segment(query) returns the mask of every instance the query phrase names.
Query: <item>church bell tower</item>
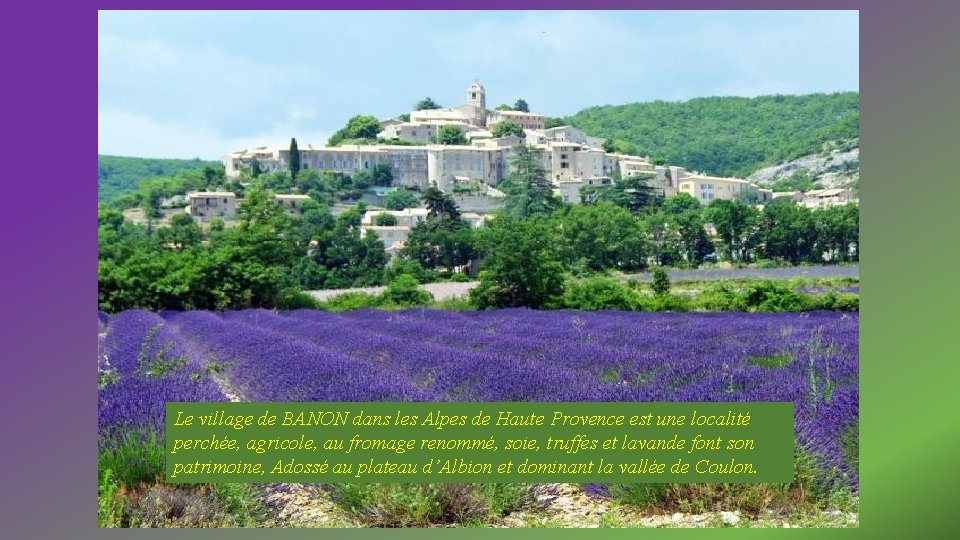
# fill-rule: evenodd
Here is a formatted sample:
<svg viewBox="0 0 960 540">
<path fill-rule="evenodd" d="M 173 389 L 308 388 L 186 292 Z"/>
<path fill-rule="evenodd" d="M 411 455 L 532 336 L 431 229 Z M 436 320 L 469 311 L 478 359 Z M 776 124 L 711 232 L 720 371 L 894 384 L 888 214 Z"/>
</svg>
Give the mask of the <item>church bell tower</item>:
<svg viewBox="0 0 960 540">
<path fill-rule="evenodd" d="M 472 123 L 479 127 L 485 127 L 486 123 L 486 109 L 485 88 L 477 81 L 476 81 L 467 88 L 467 104 L 473 108 L 473 114 Z"/>
</svg>

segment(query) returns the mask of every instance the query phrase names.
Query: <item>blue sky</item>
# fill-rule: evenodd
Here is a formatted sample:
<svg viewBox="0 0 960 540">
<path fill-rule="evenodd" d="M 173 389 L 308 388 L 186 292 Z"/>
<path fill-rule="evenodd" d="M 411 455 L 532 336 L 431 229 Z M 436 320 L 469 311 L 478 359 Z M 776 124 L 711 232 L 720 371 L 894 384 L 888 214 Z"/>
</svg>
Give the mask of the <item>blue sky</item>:
<svg viewBox="0 0 960 540">
<path fill-rule="evenodd" d="M 217 159 L 225 153 L 264 144 L 285 146 L 293 136 L 302 144 L 322 144 L 354 114 L 371 114 L 384 119 L 407 111 L 425 95 L 448 107 L 464 103 L 466 87 L 477 78 L 486 87 L 488 108 L 524 97 L 534 111 L 553 116 L 569 115 L 589 106 L 722 95 L 752 96 L 777 93 L 791 94 L 859 90 L 859 19 L 857 11 L 682 12 L 615 11 L 453 12 L 189 12 L 100 12 L 98 26 L 98 153 L 130 156 Z"/>
</svg>

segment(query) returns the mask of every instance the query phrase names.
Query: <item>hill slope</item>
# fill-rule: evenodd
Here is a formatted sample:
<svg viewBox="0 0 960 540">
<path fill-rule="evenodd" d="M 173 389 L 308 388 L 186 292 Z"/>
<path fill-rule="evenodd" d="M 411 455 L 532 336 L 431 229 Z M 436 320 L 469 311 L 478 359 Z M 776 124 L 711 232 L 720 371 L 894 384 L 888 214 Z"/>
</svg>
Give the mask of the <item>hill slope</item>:
<svg viewBox="0 0 960 540">
<path fill-rule="evenodd" d="M 106 202 L 119 195 L 135 192 L 143 180 L 151 178 L 173 176 L 180 171 L 189 170 L 199 170 L 206 166 L 219 166 L 219 162 L 194 159 L 190 160 L 174 159 L 159 159 L 98 155 L 98 202 Z"/>
<path fill-rule="evenodd" d="M 568 123 L 592 135 L 613 139 L 619 150 L 663 159 L 668 163 L 711 174 L 747 176 L 763 166 L 785 162 L 805 155 L 818 153 L 829 147 L 847 150 L 857 145 L 859 136 L 859 94 L 855 92 L 793 96 L 764 96 L 755 98 L 727 97 L 699 98 L 684 102 L 659 101 L 613 106 L 591 107 L 564 119 Z"/>
<path fill-rule="evenodd" d="M 770 187 L 777 191 L 810 190 L 808 189 L 852 187 L 859 191 L 859 146 L 845 151 L 837 150 L 808 155 L 780 164 L 761 168 L 752 174 L 748 179 L 764 187 Z"/>
</svg>

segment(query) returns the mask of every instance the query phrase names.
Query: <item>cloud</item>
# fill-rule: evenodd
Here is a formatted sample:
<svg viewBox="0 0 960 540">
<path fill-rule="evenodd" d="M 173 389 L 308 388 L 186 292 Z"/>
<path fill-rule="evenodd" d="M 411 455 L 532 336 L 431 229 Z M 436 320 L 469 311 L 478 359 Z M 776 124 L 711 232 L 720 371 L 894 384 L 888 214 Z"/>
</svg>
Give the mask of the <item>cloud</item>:
<svg viewBox="0 0 960 540">
<path fill-rule="evenodd" d="M 215 157 L 236 149 L 272 142 L 286 146 L 291 136 L 318 145 L 355 114 L 373 114 L 382 118 L 406 111 L 417 100 L 427 95 L 449 107 L 464 102 L 466 86 L 476 77 L 487 87 L 489 108 L 524 97 L 534 110 L 553 116 L 569 115 L 589 106 L 661 99 L 680 100 L 712 95 L 746 95 L 845 90 L 858 88 L 858 25 L 855 13 L 791 12 L 480 11 L 476 12 L 228 12 L 116 13 L 100 17 L 98 40 L 98 104 L 100 152 L 177 157 Z"/>
<path fill-rule="evenodd" d="M 287 147 L 291 137 L 296 137 L 301 145 L 312 144 L 317 145 L 325 143 L 332 133 L 300 128 L 285 119 L 256 134 L 240 136 L 231 135 L 210 127 L 198 127 L 194 124 L 175 121 L 161 121 L 135 113 L 109 109 L 98 111 L 98 153 L 106 154 L 145 157 L 190 159 L 195 158 L 216 160 L 230 152 L 265 145 L 269 147 Z"/>
</svg>

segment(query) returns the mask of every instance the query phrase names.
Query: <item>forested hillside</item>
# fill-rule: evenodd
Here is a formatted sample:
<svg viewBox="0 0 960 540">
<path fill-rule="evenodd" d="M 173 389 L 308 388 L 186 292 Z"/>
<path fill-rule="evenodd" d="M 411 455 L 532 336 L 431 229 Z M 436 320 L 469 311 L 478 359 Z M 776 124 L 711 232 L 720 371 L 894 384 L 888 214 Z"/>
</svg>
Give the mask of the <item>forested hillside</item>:
<svg viewBox="0 0 960 540">
<path fill-rule="evenodd" d="M 218 166 L 218 162 L 200 160 L 160 159 L 98 155 L 98 202 L 106 202 L 118 195 L 131 193 L 137 191 L 141 182 L 146 179 L 158 177 L 170 177 L 181 171 L 188 170 L 199 170 L 206 166 Z"/>
<path fill-rule="evenodd" d="M 566 118 L 566 122 L 592 135 L 610 139 L 614 150 L 650 156 L 671 165 L 679 165 L 709 174 L 747 176 L 762 166 L 775 164 L 822 151 L 827 146 L 849 149 L 859 145 L 859 94 L 855 92 L 793 96 L 776 95 L 753 98 L 731 97 L 699 98 L 684 102 L 659 101 L 613 106 L 591 107 Z"/>
</svg>

